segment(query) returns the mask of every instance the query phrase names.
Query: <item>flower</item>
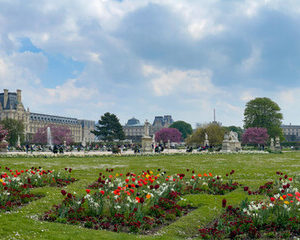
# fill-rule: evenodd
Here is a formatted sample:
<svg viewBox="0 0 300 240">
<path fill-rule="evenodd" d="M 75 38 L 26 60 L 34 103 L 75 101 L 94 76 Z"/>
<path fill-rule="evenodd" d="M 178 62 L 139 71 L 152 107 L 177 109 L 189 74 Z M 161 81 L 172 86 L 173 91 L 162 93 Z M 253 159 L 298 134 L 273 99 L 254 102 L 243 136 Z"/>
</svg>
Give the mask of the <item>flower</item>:
<svg viewBox="0 0 300 240">
<path fill-rule="evenodd" d="M 100 192 L 103 196 L 105 193 L 102 189 Z"/>
<path fill-rule="evenodd" d="M 148 193 L 146 196 L 147 199 L 150 199 L 151 197 L 150 193 L 149 195 Z"/>
<path fill-rule="evenodd" d="M 289 202 L 288 201 L 284 201 L 285 204 L 289 204 Z"/>
<path fill-rule="evenodd" d="M 227 200 L 224 198 L 222 201 L 222 208 L 225 208 L 226 206 Z"/>
<path fill-rule="evenodd" d="M 282 196 L 284 200 L 285 199 L 288 197 L 285 195 Z"/>
<path fill-rule="evenodd" d="M 276 200 L 274 199 L 276 198 L 272 197 L 270 199 L 272 202 Z"/>
<path fill-rule="evenodd" d="M 61 193 L 64 197 L 67 193 L 63 188 L 61 191 Z"/>
<path fill-rule="evenodd" d="M 90 189 L 86 189 L 86 193 L 89 194 L 91 190 Z"/>
</svg>

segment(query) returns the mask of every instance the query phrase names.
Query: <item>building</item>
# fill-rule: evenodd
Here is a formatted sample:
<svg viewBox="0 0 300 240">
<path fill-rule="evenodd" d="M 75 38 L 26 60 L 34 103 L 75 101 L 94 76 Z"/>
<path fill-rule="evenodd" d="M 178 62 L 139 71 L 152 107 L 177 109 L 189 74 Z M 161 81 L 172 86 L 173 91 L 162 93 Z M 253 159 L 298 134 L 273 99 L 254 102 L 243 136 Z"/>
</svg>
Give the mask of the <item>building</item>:
<svg viewBox="0 0 300 240">
<path fill-rule="evenodd" d="M 134 118 L 129 119 L 126 124 L 127 125 L 123 126 L 123 129 L 125 136 L 126 139 L 129 139 L 135 142 L 141 141 L 141 139 L 144 134 L 144 125 L 140 124 L 140 121 L 137 119 L 133 117 Z"/>
<path fill-rule="evenodd" d="M 163 128 L 167 128 L 174 122 L 171 116 L 172 115 L 166 115 L 164 116 L 155 116 L 155 118 L 151 127 L 150 130 L 151 135 L 155 134 L 157 132 Z"/>
<path fill-rule="evenodd" d="M 37 129 L 50 125 L 56 125 L 67 126 L 71 131 L 72 137 L 74 142 L 94 142 L 95 137 L 90 131 L 95 129 L 95 122 L 90 120 L 81 120 L 74 118 L 65 117 L 45 114 L 35 113 L 31 113 L 28 107 L 26 111 L 22 103 L 21 90 L 17 90 L 17 92 L 10 92 L 6 89 L 4 89 L 4 93 L 0 93 L 0 120 L 7 119 L 14 119 L 23 121 L 25 129 L 25 137 L 27 141 L 31 140 L 33 135 L 39 130 Z"/>
<path fill-rule="evenodd" d="M 134 118 L 129 119 L 126 124 L 123 128 L 125 135 L 126 139 L 130 139 L 136 142 L 140 141 L 144 134 L 144 124 L 141 124 L 139 120 L 133 117 Z M 167 128 L 168 127 L 174 122 L 171 116 L 172 115 L 166 115 L 164 116 L 155 116 L 153 123 L 150 127 L 149 132 L 150 132 L 150 136 L 153 136 L 155 133 L 163 128 Z"/>
<path fill-rule="evenodd" d="M 293 125 L 289 124 L 291 125 L 282 125 L 281 128 L 283 129 L 283 133 L 286 141 L 288 142 L 295 141 L 300 141 L 300 125 Z"/>
</svg>

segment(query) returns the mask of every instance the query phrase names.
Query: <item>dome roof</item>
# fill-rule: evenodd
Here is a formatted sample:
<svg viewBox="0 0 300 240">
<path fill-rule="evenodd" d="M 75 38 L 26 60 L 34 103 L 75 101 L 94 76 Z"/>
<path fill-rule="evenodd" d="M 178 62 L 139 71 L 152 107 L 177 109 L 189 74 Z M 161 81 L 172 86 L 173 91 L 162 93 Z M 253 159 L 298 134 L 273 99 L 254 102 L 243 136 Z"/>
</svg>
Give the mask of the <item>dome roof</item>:
<svg viewBox="0 0 300 240">
<path fill-rule="evenodd" d="M 140 125 L 140 121 L 137 119 L 133 117 L 134 118 L 132 118 L 128 120 L 126 125 L 128 126 L 139 125 Z"/>
</svg>

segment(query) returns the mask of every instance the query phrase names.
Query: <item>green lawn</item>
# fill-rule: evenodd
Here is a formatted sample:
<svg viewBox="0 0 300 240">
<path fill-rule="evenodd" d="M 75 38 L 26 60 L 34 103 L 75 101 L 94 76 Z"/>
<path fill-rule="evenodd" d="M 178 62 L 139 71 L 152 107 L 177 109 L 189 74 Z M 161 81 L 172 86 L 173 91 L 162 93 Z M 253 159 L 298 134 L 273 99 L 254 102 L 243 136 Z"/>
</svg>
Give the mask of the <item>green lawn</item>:
<svg viewBox="0 0 300 240">
<path fill-rule="evenodd" d="M 109 168 L 114 168 L 114 173 L 138 172 L 142 170 L 154 170 L 160 168 L 170 174 L 177 173 L 186 173 L 186 168 L 200 172 L 211 172 L 215 175 L 222 175 L 234 169 L 233 179 L 254 188 L 266 182 L 275 179 L 275 171 L 281 171 L 291 176 L 300 175 L 300 153 L 294 152 L 281 154 L 239 154 L 205 155 L 139 156 L 126 157 L 121 156 L 76 158 L 69 158 L 65 157 L 59 158 L 6 158 L 2 156 L 0 160 L 1 170 L 6 166 L 15 169 L 23 169 L 40 166 L 45 169 L 63 170 L 66 166 L 73 169 L 72 176 L 79 180 L 65 188 L 69 193 L 74 191 L 78 194 L 84 194 L 86 186 L 96 180 L 99 172 Z M 38 221 L 39 217 L 53 205 L 62 202 L 61 188 L 49 187 L 33 189 L 33 193 L 42 193 L 46 196 L 12 212 L 0 214 L 0 239 L 137 239 L 180 239 L 194 237 L 199 227 L 209 222 L 222 211 L 221 202 L 225 196 L 229 204 L 237 204 L 248 196 L 240 188 L 224 196 L 218 196 L 202 194 L 184 196 L 188 201 L 198 208 L 172 224 L 161 228 L 155 235 L 145 236 L 96 230 L 91 230 L 71 225 Z"/>
</svg>

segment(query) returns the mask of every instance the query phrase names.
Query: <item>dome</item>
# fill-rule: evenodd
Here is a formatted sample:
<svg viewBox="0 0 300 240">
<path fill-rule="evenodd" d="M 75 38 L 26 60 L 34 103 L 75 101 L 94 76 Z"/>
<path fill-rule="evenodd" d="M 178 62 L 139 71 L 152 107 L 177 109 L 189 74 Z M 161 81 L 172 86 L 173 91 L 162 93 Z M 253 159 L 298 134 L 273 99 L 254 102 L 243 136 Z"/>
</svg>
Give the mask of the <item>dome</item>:
<svg viewBox="0 0 300 240">
<path fill-rule="evenodd" d="M 140 121 L 137 119 L 133 117 L 134 118 L 132 118 L 128 120 L 126 125 L 128 126 L 139 125 L 140 125 Z"/>
</svg>

